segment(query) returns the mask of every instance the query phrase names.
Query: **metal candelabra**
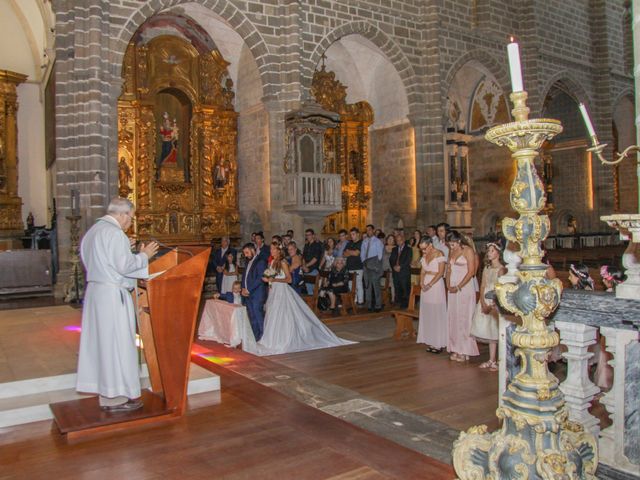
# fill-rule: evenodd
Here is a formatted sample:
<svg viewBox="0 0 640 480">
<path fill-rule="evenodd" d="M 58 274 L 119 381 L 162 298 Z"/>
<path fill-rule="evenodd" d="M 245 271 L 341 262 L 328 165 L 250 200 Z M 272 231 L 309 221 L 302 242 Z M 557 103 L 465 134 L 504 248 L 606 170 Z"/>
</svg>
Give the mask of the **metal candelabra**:
<svg viewBox="0 0 640 480">
<path fill-rule="evenodd" d="M 84 293 L 84 275 L 79 254 L 79 243 L 80 231 L 78 223 L 82 217 L 78 214 L 64 217 L 70 222 L 70 239 L 71 243 L 70 250 L 70 256 L 71 270 L 70 275 L 64 287 L 64 301 L 68 303 L 79 303 L 83 297 Z"/>
<path fill-rule="evenodd" d="M 506 238 L 519 244 L 522 263 L 517 270 L 517 282 L 496 285 L 496 291 L 499 304 L 522 320 L 512 336 L 512 343 L 521 362 L 519 371 L 511 381 L 502 397 L 503 406 L 497 409 L 497 417 L 502 420 L 502 429 L 489 434 L 486 425 L 475 426 L 462 433 L 454 444 L 453 459 L 456 472 L 461 480 L 502 479 L 594 479 L 598 461 L 597 444 L 593 435 L 583 430 L 582 426 L 568 420 L 568 413 L 556 377 L 549 373 L 547 363 L 549 351 L 559 343 L 559 336 L 547 323 L 546 319 L 559 305 L 563 285 L 558 279 L 550 280 L 545 277 L 547 265 L 543 264 L 540 243 L 547 237 L 550 227 L 549 216 L 540 214 L 546 203 L 544 187 L 535 169 L 534 160 L 544 142 L 562 132 L 561 122 L 551 119 L 528 119 L 529 110 L 526 104 L 527 92 L 513 92 L 510 97 L 514 104 L 513 115 L 516 121 L 491 128 L 484 137 L 490 142 L 509 148 L 517 165 L 517 172 L 510 191 L 510 204 L 520 214 L 518 219 L 504 218 L 503 231 Z"/>
</svg>

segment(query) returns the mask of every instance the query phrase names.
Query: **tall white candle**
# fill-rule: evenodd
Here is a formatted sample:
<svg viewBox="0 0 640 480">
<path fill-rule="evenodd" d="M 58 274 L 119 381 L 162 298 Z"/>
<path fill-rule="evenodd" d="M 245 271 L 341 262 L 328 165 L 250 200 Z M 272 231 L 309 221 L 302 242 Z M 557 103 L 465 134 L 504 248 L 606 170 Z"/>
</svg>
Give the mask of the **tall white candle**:
<svg viewBox="0 0 640 480">
<path fill-rule="evenodd" d="M 596 136 L 596 135 L 592 122 L 585 106 L 582 102 L 579 105 L 579 109 L 581 113 L 586 127 L 588 131 L 590 137 L 592 137 Z"/>
<path fill-rule="evenodd" d="M 513 92 L 519 92 L 524 90 L 523 83 L 521 65 L 520 59 L 519 46 L 517 42 L 513 41 L 512 37 L 512 42 L 507 45 L 509 63 L 512 89 Z"/>
</svg>

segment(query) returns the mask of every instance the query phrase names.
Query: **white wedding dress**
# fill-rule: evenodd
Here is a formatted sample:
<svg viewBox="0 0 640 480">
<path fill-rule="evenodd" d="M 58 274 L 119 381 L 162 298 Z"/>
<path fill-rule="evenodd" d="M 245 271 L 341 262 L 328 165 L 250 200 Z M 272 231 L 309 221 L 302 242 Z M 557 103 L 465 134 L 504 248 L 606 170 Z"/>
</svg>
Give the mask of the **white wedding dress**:
<svg viewBox="0 0 640 480">
<path fill-rule="evenodd" d="M 266 304 L 266 313 L 264 323 L 264 332 L 261 339 L 256 345 L 256 354 L 262 356 L 288 353 L 353 344 L 358 342 L 347 341 L 339 338 L 324 325 L 299 295 L 287 283 L 273 282 L 271 286 Z M 282 272 L 274 278 L 280 279 L 285 278 Z"/>
</svg>

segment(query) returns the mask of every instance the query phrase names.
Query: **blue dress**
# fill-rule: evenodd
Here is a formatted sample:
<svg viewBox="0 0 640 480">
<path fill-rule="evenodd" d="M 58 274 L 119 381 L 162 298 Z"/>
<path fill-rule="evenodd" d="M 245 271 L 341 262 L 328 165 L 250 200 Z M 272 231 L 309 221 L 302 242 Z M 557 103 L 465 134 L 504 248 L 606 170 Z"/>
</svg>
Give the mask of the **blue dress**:
<svg viewBox="0 0 640 480">
<path fill-rule="evenodd" d="M 302 279 L 301 266 L 298 267 L 298 268 L 290 270 L 291 280 L 291 286 L 294 290 L 296 292 L 300 294 L 301 290 L 300 285 Z M 287 261 L 290 267 L 292 263 L 292 258 L 286 258 Z"/>
</svg>

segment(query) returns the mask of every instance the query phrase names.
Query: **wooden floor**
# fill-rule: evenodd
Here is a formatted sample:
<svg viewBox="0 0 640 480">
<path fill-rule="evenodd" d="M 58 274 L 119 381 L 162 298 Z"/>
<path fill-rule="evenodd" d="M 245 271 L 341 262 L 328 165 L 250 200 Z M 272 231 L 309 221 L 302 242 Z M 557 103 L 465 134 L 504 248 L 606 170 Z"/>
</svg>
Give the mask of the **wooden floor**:
<svg viewBox="0 0 640 480">
<path fill-rule="evenodd" d="M 0 479 L 44 479 L 53 476 L 60 479 L 117 479 L 138 480 L 199 479 L 356 479 L 361 480 L 391 478 L 406 479 L 449 479 L 455 477 L 450 467 L 341 421 L 227 370 L 221 367 L 222 394 L 219 404 L 202 408 L 192 408 L 186 416 L 167 425 L 106 435 L 70 444 L 55 432 L 49 432 L 51 422 L 41 422 L 27 426 L 0 431 Z"/>
<path fill-rule="evenodd" d="M 477 365 L 488 358 L 487 347 L 480 345 L 481 355 L 464 364 L 449 360 L 448 355 L 427 353 L 424 346 L 411 341 L 396 341 L 388 338 L 393 331 L 393 321 L 389 318 L 386 322 L 388 334 L 386 338 L 370 341 L 362 341 L 349 349 L 333 348 L 268 357 L 273 361 L 302 371 L 311 376 L 355 391 L 361 394 L 411 412 L 432 418 L 460 430 L 479 424 L 487 424 L 491 431 L 499 426 L 495 413 L 498 404 L 498 373 L 479 369 Z M 354 339 L 367 328 L 366 322 L 355 325 L 348 324 L 331 326 L 335 333 L 343 338 Z M 369 325 L 371 329 L 380 330 L 384 320 L 376 320 Z"/>
</svg>

